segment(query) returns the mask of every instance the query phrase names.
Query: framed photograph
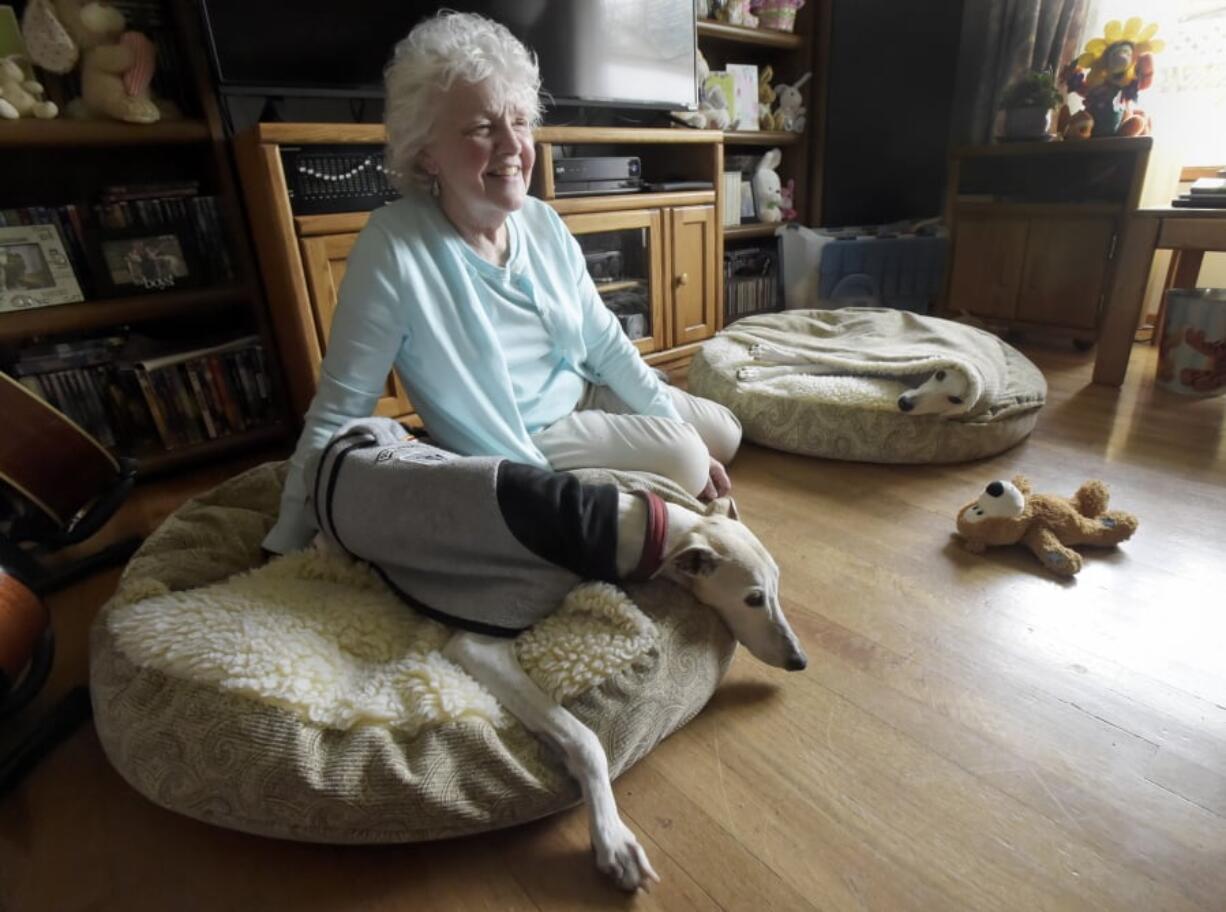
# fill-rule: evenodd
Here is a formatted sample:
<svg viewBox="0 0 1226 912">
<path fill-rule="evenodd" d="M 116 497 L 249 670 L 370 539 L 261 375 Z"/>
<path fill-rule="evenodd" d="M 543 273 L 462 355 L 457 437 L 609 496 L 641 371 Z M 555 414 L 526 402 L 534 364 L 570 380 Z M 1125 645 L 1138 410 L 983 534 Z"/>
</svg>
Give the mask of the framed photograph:
<svg viewBox="0 0 1226 912">
<path fill-rule="evenodd" d="M 172 225 L 100 231 L 94 243 L 95 277 L 102 291 L 108 296 L 118 296 L 167 291 L 198 286 L 202 279 L 202 272 L 188 232 Z"/>
<path fill-rule="evenodd" d="M 56 226 L 51 223 L 0 228 L 0 312 L 15 311 L 78 302 L 84 298 Z"/>
</svg>

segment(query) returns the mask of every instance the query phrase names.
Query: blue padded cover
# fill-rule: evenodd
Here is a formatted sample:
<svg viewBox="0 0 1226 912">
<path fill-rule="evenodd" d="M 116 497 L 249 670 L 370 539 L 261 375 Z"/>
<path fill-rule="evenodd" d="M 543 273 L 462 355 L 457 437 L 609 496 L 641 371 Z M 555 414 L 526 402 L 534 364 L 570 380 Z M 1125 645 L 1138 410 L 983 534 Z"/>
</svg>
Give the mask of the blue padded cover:
<svg viewBox="0 0 1226 912">
<path fill-rule="evenodd" d="M 924 314 L 928 312 L 931 301 L 940 293 L 947 253 L 948 239 L 944 237 L 905 236 L 892 238 L 860 238 L 834 241 L 824 245 L 821 251 L 819 296 L 822 301 L 864 295 L 869 288 L 882 306 Z"/>
</svg>

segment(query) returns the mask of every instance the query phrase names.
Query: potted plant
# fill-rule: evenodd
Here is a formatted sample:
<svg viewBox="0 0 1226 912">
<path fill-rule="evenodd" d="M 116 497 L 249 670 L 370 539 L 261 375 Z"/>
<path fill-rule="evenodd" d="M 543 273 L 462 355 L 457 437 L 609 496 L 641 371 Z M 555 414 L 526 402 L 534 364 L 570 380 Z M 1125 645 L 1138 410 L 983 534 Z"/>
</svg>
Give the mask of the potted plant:
<svg viewBox="0 0 1226 912">
<path fill-rule="evenodd" d="M 1061 95 L 1056 83 L 1055 74 L 1049 71 L 1030 71 L 1008 87 L 1002 96 L 1002 106 L 1005 110 L 1004 139 L 1042 139 L 1048 137 L 1051 133 L 1053 111 L 1061 101 Z"/>
</svg>

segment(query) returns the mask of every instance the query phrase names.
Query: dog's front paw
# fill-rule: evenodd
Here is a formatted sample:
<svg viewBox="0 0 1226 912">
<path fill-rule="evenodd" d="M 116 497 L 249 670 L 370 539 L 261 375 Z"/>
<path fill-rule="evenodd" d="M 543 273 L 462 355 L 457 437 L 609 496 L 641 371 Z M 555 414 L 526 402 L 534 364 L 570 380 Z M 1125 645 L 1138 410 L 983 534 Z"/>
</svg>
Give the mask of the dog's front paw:
<svg viewBox="0 0 1226 912">
<path fill-rule="evenodd" d="M 759 379 L 761 373 L 761 369 L 750 366 L 746 366 L 737 369 L 736 375 L 738 380 L 743 381 L 753 381 Z"/>
<path fill-rule="evenodd" d="M 787 353 L 780 349 L 767 343 L 758 342 L 750 345 L 748 349 L 748 353 L 751 358 L 755 360 L 771 362 L 782 363 L 789 361 L 790 357 Z"/>
<path fill-rule="evenodd" d="M 644 850 L 633 833 L 620 820 L 610 833 L 593 833 L 593 841 L 599 870 L 613 879 L 621 889 L 631 892 L 641 889 L 648 889 L 651 881 L 659 882 L 660 878 L 651 866 Z"/>
</svg>

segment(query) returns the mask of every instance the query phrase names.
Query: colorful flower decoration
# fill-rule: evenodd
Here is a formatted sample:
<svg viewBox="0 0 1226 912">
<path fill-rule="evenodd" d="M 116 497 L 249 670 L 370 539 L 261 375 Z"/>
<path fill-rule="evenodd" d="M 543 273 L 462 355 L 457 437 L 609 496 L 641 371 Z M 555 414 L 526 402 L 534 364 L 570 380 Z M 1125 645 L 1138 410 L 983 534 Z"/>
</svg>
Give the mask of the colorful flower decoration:
<svg viewBox="0 0 1226 912">
<path fill-rule="evenodd" d="M 1106 24 L 1103 37 L 1089 40 L 1084 51 L 1074 62 L 1073 67 L 1088 70 L 1084 82 L 1084 89 L 1090 91 L 1105 85 L 1124 90 L 1135 99 L 1137 91 L 1147 88 L 1152 83 L 1153 73 L 1152 54 L 1159 52 L 1164 48 L 1164 41 L 1153 39 L 1159 27 L 1155 22 L 1145 26 L 1141 17 L 1132 17 L 1123 24 L 1114 20 Z"/>
</svg>

